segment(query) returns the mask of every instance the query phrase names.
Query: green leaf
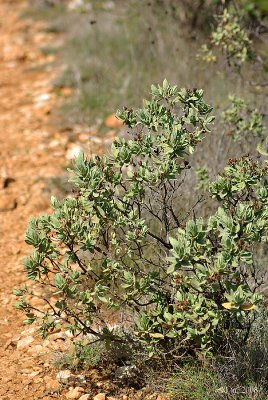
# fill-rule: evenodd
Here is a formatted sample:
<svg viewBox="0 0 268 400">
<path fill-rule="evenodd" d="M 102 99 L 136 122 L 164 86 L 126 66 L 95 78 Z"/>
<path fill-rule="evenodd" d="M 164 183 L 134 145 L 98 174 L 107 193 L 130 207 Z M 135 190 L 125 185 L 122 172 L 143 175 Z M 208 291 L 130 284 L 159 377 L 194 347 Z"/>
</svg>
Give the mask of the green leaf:
<svg viewBox="0 0 268 400">
<path fill-rule="evenodd" d="M 66 284 L 66 281 L 61 274 L 57 273 L 54 278 L 54 283 L 57 288 L 62 289 L 63 289 Z"/>
</svg>

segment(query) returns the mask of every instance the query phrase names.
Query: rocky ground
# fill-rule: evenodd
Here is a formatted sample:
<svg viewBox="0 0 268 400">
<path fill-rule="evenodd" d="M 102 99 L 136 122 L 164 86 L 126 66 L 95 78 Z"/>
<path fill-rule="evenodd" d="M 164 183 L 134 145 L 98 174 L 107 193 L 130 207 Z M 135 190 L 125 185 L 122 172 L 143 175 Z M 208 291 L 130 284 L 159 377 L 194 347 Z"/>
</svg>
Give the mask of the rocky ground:
<svg viewBox="0 0 268 400">
<path fill-rule="evenodd" d="M 63 38 L 58 34 L 45 32 L 43 23 L 20 17 L 26 5 L 24 0 L 0 0 L 0 159 L 0 284 L 0 400 L 33 399 L 76 399 L 85 400 L 124 399 L 133 398 L 142 399 L 146 397 L 144 392 L 113 397 L 104 395 L 107 388 L 97 375 L 89 381 L 83 376 L 75 376 L 68 370 L 59 372 L 54 370 L 52 360 L 55 352 L 64 351 L 68 346 L 68 338 L 61 332 L 54 332 L 47 341 L 41 342 L 33 327 L 24 327 L 22 315 L 12 307 L 16 298 L 12 295 L 12 289 L 25 283 L 25 276 L 22 270 L 22 259 L 30 251 L 24 243 L 25 232 L 29 218 L 49 211 L 50 191 L 47 184 L 54 177 L 63 176 L 63 168 L 80 149 L 86 147 L 89 153 L 93 147 L 97 151 L 112 140 L 114 134 L 112 117 L 106 121 L 108 132 L 104 139 L 98 138 L 91 129 L 78 126 L 72 127 L 72 134 L 51 123 L 51 112 L 61 99 L 71 94 L 69 88 L 55 89 L 52 84 L 53 80 L 60 72 L 53 64 L 55 55 L 44 55 L 41 48 L 52 43 L 59 46 Z M 151 394 L 148 398 L 156 399 L 165 398 Z M 96 371 L 91 371 L 91 376 L 96 375 Z M 93 381 L 94 391 L 90 386 Z"/>
<path fill-rule="evenodd" d="M 48 123 L 50 113 L 55 104 L 56 96 L 52 89 L 51 83 L 57 71 L 37 67 L 53 62 L 53 55 L 43 56 L 39 47 L 55 39 L 52 34 L 44 33 L 41 24 L 20 17 L 25 5 L 23 1 L 13 1 L 1 0 L 0 5 L 0 94 L 0 150 L 1 154 L 0 167 L 0 244 L 1 263 L 0 274 L 1 305 L 0 310 L 0 399 L 50 399 L 50 389 L 59 389 L 59 383 L 52 379 L 51 367 L 43 356 L 50 353 L 49 344 L 42 346 L 36 337 L 32 328 L 25 329 L 22 322 L 24 318 L 13 308 L 14 300 L 12 293 L 13 287 L 21 285 L 25 278 L 22 272 L 22 258 L 29 251 L 24 244 L 24 235 L 29 217 L 48 211 L 49 205 L 49 196 L 44 189 L 46 181 L 49 177 L 62 174 L 62 166 L 66 164 L 66 153 L 68 144 L 64 133 L 52 128 Z"/>
</svg>

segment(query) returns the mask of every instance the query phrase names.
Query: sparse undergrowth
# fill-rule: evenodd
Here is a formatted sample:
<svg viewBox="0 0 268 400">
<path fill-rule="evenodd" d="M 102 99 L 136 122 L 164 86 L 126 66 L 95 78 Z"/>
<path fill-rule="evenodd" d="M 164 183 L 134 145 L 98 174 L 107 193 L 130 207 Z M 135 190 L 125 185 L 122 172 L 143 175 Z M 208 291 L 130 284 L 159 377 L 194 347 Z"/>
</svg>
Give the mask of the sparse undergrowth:
<svg viewBox="0 0 268 400">
<path fill-rule="evenodd" d="M 56 369 L 63 369 L 67 368 L 74 371 L 78 370 L 85 370 L 91 367 L 95 367 L 99 364 L 103 357 L 105 348 L 104 348 L 103 344 L 99 343 L 88 345 L 86 341 L 77 341 L 69 347 L 68 351 L 65 352 L 57 356 L 54 364 Z"/>
<path fill-rule="evenodd" d="M 268 353 L 267 318 L 267 312 L 263 307 L 253 324 L 247 343 L 243 343 L 239 332 L 232 332 L 229 336 L 226 355 L 220 355 L 215 358 L 210 359 L 206 359 L 202 362 L 197 363 L 192 360 L 182 364 L 178 371 L 169 378 L 167 385 L 170 391 L 172 400 L 199 400 L 203 399 L 210 400 L 267 400 L 268 396 L 267 373 L 268 375 L 267 362 Z"/>
<path fill-rule="evenodd" d="M 80 376 L 84 376 L 90 380 L 94 373 L 100 380 L 103 376 L 111 381 L 110 389 L 114 395 L 119 394 L 124 387 L 132 387 L 140 390 L 146 386 L 149 392 L 163 392 L 170 395 L 171 400 L 268 400 L 268 387 L 267 383 L 268 371 L 267 365 L 268 355 L 268 327 L 267 310 L 261 308 L 252 326 L 247 343 L 243 343 L 243 339 L 239 331 L 230 332 L 225 353 L 212 357 L 199 357 L 199 362 L 191 357 L 177 361 L 175 368 L 170 363 L 148 362 L 144 353 L 140 350 L 113 344 L 109 350 L 105 349 L 102 343 L 98 342 L 90 346 L 83 341 L 71 346 L 67 352 L 57 356 L 54 367 L 59 370 L 69 369 Z"/>
</svg>

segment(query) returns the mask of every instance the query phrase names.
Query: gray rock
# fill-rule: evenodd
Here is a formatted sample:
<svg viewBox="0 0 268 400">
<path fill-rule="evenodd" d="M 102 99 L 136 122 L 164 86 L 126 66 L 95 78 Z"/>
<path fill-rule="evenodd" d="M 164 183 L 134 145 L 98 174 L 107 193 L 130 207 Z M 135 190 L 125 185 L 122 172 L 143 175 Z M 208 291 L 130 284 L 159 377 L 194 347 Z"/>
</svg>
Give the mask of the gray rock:
<svg viewBox="0 0 268 400">
<path fill-rule="evenodd" d="M 72 376 L 72 374 L 70 370 L 62 370 L 57 373 L 56 378 L 59 382 L 66 384 L 71 380 Z"/>
<path fill-rule="evenodd" d="M 136 377 L 138 373 L 138 368 L 134 365 L 130 365 L 128 366 L 124 366 L 117 368 L 117 370 L 115 372 L 115 377 L 118 379 L 123 380 L 127 380 L 132 379 Z"/>
</svg>

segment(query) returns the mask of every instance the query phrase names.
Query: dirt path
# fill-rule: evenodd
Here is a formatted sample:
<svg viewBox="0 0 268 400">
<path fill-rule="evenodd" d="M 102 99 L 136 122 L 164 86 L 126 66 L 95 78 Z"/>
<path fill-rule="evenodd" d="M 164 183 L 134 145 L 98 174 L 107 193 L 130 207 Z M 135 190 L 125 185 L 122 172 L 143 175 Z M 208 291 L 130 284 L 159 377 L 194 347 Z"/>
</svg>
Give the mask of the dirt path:
<svg viewBox="0 0 268 400">
<path fill-rule="evenodd" d="M 57 71 L 49 68 L 45 69 L 39 67 L 53 61 L 53 56 L 44 56 L 39 47 L 55 42 L 53 34 L 44 33 L 41 23 L 19 18 L 25 5 L 24 1 L 0 0 L 0 167 L 0 290 L 0 400 L 15 399 L 50 399 L 52 395 L 48 395 L 48 381 L 51 369 L 40 354 L 45 354 L 48 350 L 40 345 L 31 328 L 25 329 L 22 323 L 23 317 L 13 307 L 14 297 L 11 293 L 14 286 L 19 286 L 26 280 L 21 271 L 22 259 L 29 250 L 24 244 L 24 235 L 29 217 L 48 211 L 50 195 L 44 191 L 45 179 L 62 173 L 61 165 L 66 164 L 64 145 L 65 141 L 64 135 L 48 124 L 49 114 L 56 100 L 56 96 L 51 86 L 51 82 Z M 55 397 L 60 398 L 55 392 Z"/>
</svg>

